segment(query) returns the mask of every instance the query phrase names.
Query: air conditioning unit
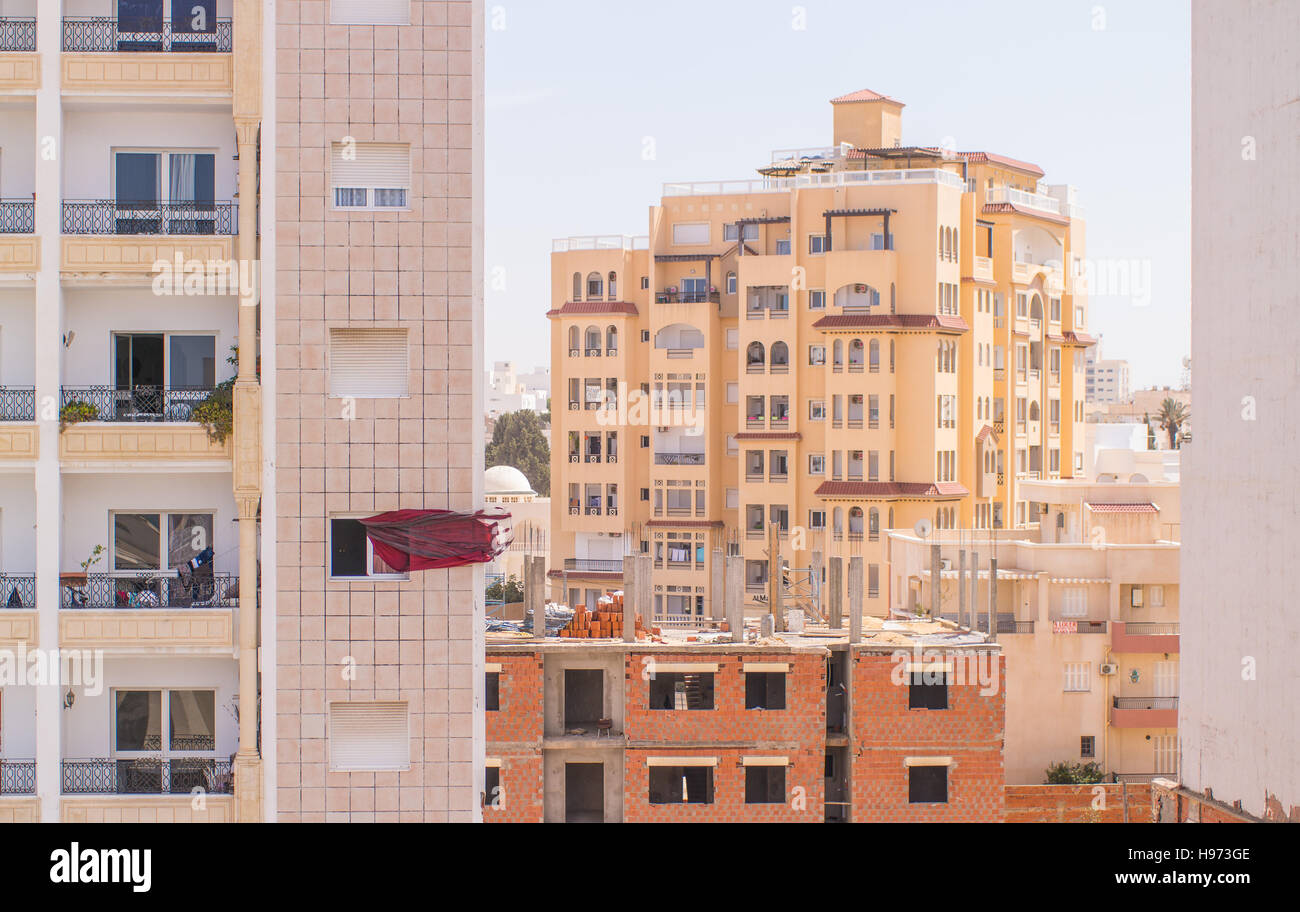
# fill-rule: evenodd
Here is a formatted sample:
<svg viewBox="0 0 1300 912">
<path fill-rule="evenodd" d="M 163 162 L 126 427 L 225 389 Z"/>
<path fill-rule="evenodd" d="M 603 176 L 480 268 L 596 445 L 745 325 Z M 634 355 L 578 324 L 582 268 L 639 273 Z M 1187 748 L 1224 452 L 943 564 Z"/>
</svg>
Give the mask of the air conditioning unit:
<svg viewBox="0 0 1300 912">
<path fill-rule="evenodd" d="M 1119 666 L 1115 664 L 1101 664 L 1099 670 L 1100 676 L 1114 676 L 1118 674 L 1119 670 Z"/>
</svg>

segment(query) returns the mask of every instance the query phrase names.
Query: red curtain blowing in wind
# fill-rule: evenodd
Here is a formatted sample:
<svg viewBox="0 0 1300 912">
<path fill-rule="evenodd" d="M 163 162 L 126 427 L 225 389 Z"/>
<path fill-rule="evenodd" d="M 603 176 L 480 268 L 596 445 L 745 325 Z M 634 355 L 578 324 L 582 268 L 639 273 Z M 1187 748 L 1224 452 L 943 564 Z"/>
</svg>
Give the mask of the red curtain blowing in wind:
<svg viewBox="0 0 1300 912">
<path fill-rule="evenodd" d="M 361 521 L 377 555 L 397 572 L 416 572 L 451 568 L 490 562 L 505 552 L 513 541 L 513 532 L 509 522 L 511 514 L 503 510 L 489 510 L 472 513 L 461 513 L 433 510 L 409 510 L 388 513 Z"/>
</svg>

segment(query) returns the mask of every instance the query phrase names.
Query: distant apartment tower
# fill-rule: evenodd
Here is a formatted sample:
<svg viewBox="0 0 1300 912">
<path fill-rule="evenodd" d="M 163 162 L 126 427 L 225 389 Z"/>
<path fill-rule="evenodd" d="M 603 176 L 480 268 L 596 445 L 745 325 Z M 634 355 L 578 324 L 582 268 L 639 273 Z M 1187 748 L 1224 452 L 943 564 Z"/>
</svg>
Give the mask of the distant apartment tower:
<svg viewBox="0 0 1300 912">
<path fill-rule="evenodd" d="M 721 618 L 722 550 L 732 548 L 746 557 L 745 585 L 757 610 L 768 587 L 769 527 L 776 526 L 792 569 L 809 568 L 815 555 L 862 553 L 868 566 L 868 614 L 884 614 L 890 599 L 883 569 L 881 531 L 927 521 L 939 528 L 1006 528 L 1035 520 L 1019 487 L 1029 479 L 1071 478 L 1083 471 L 1084 351 L 1088 348 L 1086 295 L 1072 281 L 1085 254 L 1085 224 L 1072 187 L 1043 185 L 1041 168 L 1000 155 L 901 145 L 902 103 L 866 90 L 834 100 L 834 147 L 779 151 L 753 181 L 668 184 L 651 213 L 647 238 L 591 237 L 555 241 L 552 262 L 553 527 L 554 581 L 566 600 L 590 603 L 603 589 L 619 584 L 625 553 L 648 552 L 654 561 L 654 616 L 668 623 Z"/>
<path fill-rule="evenodd" d="M 1300 7 L 1286 2 L 1258 3 L 1245 18 L 1233 3 L 1205 1 L 1192 6 L 1194 128 L 1193 133 L 1192 337 L 1196 433 L 1183 449 L 1185 559 L 1182 563 L 1183 697 L 1180 709 L 1181 789 L 1170 790 L 1161 802 L 1162 820 L 1300 819 L 1300 668 L 1294 658 L 1300 623 L 1292 595 L 1300 584 L 1295 531 L 1300 522 L 1300 463 L 1295 456 L 1294 417 L 1300 410 L 1300 393 L 1295 382 L 1295 353 L 1300 337 L 1296 323 L 1272 316 L 1294 301 L 1299 276 L 1295 257 L 1274 258 L 1269 251 L 1279 238 L 1294 239 L 1300 231 L 1296 181 L 1276 182 L 1277 175 L 1293 175 L 1300 164 L 1295 138 L 1300 131 L 1300 106 L 1294 104 L 1294 76 L 1300 57 L 1292 37 L 1300 28 Z M 1236 119 L 1254 148 L 1271 151 L 1267 168 L 1244 158 L 1240 140 L 1224 145 L 1214 124 Z M 1240 303 L 1229 311 L 1221 306 L 1228 295 Z M 1229 225 L 1221 220 L 1228 210 L 1237 214 Z"/>
<path fill-rule="evenodd" d="M 1087 404 L 1102 405 L 1127 402 L 1131 396 L 1131 375 L 1129 361 L 1110 359 L 1100 360 L 1100 345 L 1088 350 L 1086 361 L 1086 400 Z"/>
</svg>

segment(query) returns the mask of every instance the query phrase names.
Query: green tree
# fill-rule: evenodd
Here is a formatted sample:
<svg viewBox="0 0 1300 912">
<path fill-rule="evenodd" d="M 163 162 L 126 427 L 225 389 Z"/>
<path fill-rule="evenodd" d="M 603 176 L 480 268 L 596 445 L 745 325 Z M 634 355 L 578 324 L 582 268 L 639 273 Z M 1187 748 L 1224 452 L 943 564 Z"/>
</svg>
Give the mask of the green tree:
<svg viewBox="0 0 1300 912">
<path fill-rule="evenodd" d="M 526 476 L 535 491 L 542 496 L 550 496 L 550 452 L 541 421 L 536 413 L 531 411 L 522 411 L 502 415 L 496 422 L 492 439 L 486 446 L 486 467 L 507 466 L 516 468 Z"/>
<path fill-rule="evenodd" d="M 1178 449 L 1180 428 L 1190 419 L 1190 411 L 1188 406 L 1172 398 L 1166 398 L 1162 403 L 1157 418 L 1159 425 L 1168 435 L 1170 450 Z"/>
</svg>

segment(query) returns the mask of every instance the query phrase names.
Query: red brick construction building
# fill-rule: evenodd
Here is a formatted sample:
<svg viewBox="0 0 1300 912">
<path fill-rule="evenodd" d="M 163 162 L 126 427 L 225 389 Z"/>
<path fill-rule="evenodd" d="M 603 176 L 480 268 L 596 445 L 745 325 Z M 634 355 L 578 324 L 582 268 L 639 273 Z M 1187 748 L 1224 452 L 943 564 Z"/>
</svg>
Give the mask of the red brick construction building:
<svg viewBox="0 0 1300 912">
<path fill-rule="evenodd" d="M 850 646 L 844 638 L 793 635 L 755 645 L 632 644 L 610 641 L 488 641 L 487 783 L 486 822 L 647 822 L 1002 821 L 1004 813 L 1003 739 L 1004 663 L 996 647 L 971 634 L 952 646 L 913 652 L 919 641 L 892 630 L 874 644 Z"/>
</svg>

